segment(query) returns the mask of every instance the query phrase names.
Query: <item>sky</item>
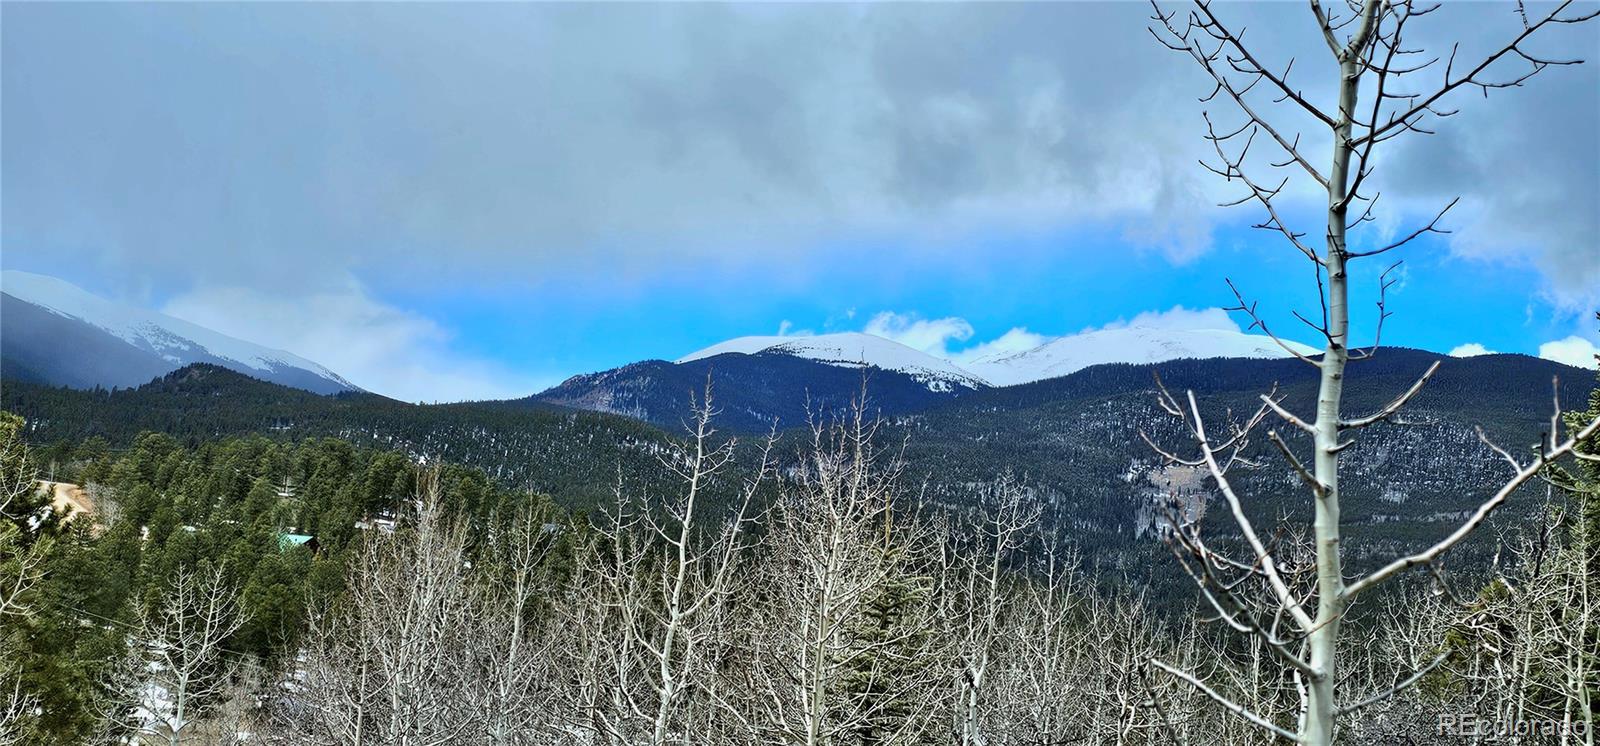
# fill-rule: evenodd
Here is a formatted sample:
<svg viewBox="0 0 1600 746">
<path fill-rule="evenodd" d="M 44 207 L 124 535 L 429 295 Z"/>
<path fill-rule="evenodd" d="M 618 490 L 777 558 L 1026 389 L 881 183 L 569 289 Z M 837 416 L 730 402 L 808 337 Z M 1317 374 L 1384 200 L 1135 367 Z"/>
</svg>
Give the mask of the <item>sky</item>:
<svg viewBox="0 0 1600 746">
<path fill-rule="evenodd" d="M 870 330 L 955 359 L 1113 324 L 1244 325 L 1225 280 L 1232 279 L 1283 336 L 1318 343 L 1290 314 L 1319 308 L 1310 265 L 1272 234 L 1250 228 L 1261 217 L 1253 207 L 1218 208 L 1239 193 L 1197 163 L 1207 152 L 1202 111 L 1224 124 L 1240 121 L 1194 64 L 1153 41 L 1145 3 L 972 4 L 3 4 L 0 21 L 0 266 L 39 273 L 318 361 L 365 388 L 412 401 L 525 396 L 570 376 L 648 358 L 672 359 L 736 335 Z M 1444 228 L 1401 250 L 1383 342 L 1447 352 L 1520 352 L 1588 364 L 1600 328 L 1600 64 L 1551 67 L 1520 89 L 1455 94 L 1434 135 L 1395 139 L 1378 156 L 1378 218 L 1351 239 L 1356 248 L 1392 241 L 1459 196 Z M 1311 100 L 1328 101 L 1337 73 L 1303 3 L 1232 3 L 1217 6 L 1279 68 L 1294 57 L 1293 80 Z M 1513 3 L 1453 3 L 1413 25 L 1417 45 L 1468 59 L 1521 30 Z M 1531 48 L 1552 56 L 1600 59 L 1600 23 L 1554 28 Z M 1372 336 L 1379 261 L 1352 270 L 1357 342 Z M 1297 182 L 1282 197 L 1286 220 L 1316 238 L 1324 200 Z M 1292 110 L 1271 109 L 1318 154 L 1329 148 Z"/>
</svg>

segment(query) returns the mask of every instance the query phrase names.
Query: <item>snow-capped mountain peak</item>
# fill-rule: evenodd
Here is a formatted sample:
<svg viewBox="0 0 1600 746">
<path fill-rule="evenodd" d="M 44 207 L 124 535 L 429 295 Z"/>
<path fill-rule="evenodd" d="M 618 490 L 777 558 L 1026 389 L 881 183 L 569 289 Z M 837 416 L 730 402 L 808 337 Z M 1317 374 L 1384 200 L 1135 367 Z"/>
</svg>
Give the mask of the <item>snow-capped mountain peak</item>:
<svg viewBox="0 0 1600 746">
<path fill-rule="evenodd" d="M 11 270 L 0 273 L 0 291 L 12 299 L 44 311 L 49 315 L 29 314 L 35 326 L 57 324 L 48 320 L 52 317 L 77 322 L 110 335 L 133 349 L 128 354 L 138 359 L 129 367 L 147 371 L 151 367 L 173 369 L 201 361 L 216 364 L 259 378 L 324 393 L 360 389 L 327 368 L 291 353 L 247 342 L 165 314 L 108 300 L 55 277 Z M 40 361 L 52 354 L 67 356 L 78 351 L 16 348 L 7 353 Z M 14 328 L 7 324 L 10 335 L 37 348 L 42 336 L 37 329 Z M 130 385 L 124 380 L 99 385 Z M 28 311 L 18 306 L 13 316 Z"/>
<path fill-rule="evenodd" d="M 925 353 L 886 338 L 859 332 L 846 332 L 806 336 L 751 336 L 735 338 L 700 350 L 680 358 L 675 362 L 682 363 L 728 353 L 753 354 L 768 353 L 787 354 L 828 364 L 844 366 L 866 365 L 906 373 L 934 391 L 950 391 L 957 388 L 976 389 L 987 385 L 984 380 L 948 360 Z"/>
<path fill-rule="evenodd" d="M 1091 366 L 1110 363 L 1149 364 L 1179 359 L 1236 358 L 1266 359 L 1287 357 L 1291 354 L 1267 336 L 1248 334 L 1235 329 L 1176 329 L 1152 326 L 1128 326 L 1057 337 L 1026 351 L 998 353 L 958 362 L 932 355 L 883 337 L 857 331 L 809 336 L 751 336 L 735 338 L 697 351 L 675 361 L 681 363 L 727 353 L 753 354 L 770 353 L 786 354 L 836 365 L 865 365 L 906 372 L 935 391 L 1015 385 L 1068 375 Z M 1295 353 L 1315 355 L 1321 351 L 1296 342 L 1286 342 Z"/>
<path fill-rule="evenodd" d="M 1269 337 L 1244 333 L 1234 329 L 1173 329 L 1145 326 L 1096 330 L 1057 338 L 1026 351 L 991 355 L 966 362 L 965 367 L 994 385 L 1007 386 L 1063 376 L 1094 365 L 1113 363 L 1148 364 L 1178 359 L 1231 358 L 1283 358 L 1291 355 Z M 1315 355 L 1321 351 L 1299 343 L 1285 342 L 1297 353 Z"/>
</svg>

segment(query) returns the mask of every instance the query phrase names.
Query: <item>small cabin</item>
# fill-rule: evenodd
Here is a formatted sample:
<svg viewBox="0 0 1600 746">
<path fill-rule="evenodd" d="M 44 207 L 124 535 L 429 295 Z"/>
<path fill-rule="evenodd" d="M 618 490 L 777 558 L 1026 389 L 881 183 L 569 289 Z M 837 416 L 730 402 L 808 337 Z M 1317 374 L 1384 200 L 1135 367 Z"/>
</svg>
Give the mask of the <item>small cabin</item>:
<svg viewBox="0 0 1600 746">
<path fill-rule="evenodd" d="M 295 547 L 305 547 L 313 554 L 318 554 L 320 546 L 316 538 L 310 535 L 291 533 L 280 533 L 278 537 L 279 551 L 288 551 Z"/>
</svg>

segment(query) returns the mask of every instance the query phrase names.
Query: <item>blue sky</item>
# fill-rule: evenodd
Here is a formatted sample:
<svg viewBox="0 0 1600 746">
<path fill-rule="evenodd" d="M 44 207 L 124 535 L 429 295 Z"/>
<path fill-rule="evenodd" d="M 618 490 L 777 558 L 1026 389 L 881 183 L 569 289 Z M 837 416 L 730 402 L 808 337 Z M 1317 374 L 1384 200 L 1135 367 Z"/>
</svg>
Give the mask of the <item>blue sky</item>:
<svg viewBox="0 0 1600 746">
<path fill-rule="evenodd" d="M 1287 312 L 1317 308 L 1308 264 L 1271 235 L 1248 229 L 1255 212 L 1213 206 L 1235 194 L 1199 167 L 1201 75 L 1148 39 L 1140 4 L 1082 3 L 1028 6 L 680 5 L 3 5 L 0 97 L 0 264 L 43 273 L 320 361 L 365 387 L 411 400 L 523 395 L 571 375 L 650 357 L 672 358 L 732 336 L 803 331 L 915 328 L 953 353 L 1017 330 L 1056 336 L 1160 311 L 1230 305 L 1225 276 L 1241 284 L 1286 336 L 1316 342 Z M 1387 206 L 1368 241 L 1401 232 L 1459 194 L 1449 236 L 1431 237 L 1395 254 L 1407 262 L 1384 341 L 1445 351 L 1467 343 L 1530 355 L 1561 339 L 1563 355 L 1600 341 L 1593 315 L 1600 291 L 1600 72 L 1590 65 L 1551 70 L 1520 91 L 1465 101 L 1436 137 L 1397 142 L 1377 176 Z M 1478 3 L 1449 7 L 1418 43 L 1462 41 L 1465 54 L 1518 30 L 1510 5 Z M 1317 52 L 1300 5 L 1227 5 L 1276 58 Z M 1552 34 L 1545 52 L 1579 54 L 1600 48 L 1600 24 Z M 1358 326 L 1370 330 L 1378 261 L 1357 271 Z M 1290 191 L 1285 200 L 1294 223 L 1318 236 L 1315 194 Z M 1296 64 L 1313 98 L 1328 78 L 1310 61 Z"/>
<path fill-rule="evenodd" d="M 971 242 L 976 255 L 992 251 L 1008 259 L 990 262 L 961 257 L 928 260 L 896 259 L 893 273 L 856 265 L 850 254 L 916 252 L 880 243 L 827 248 L 826 258 L 793 273 L 764 264 L 724 270 L 704 293 L 696 277 L 672 274 L 633 281 L 590 275 L 570 284 L 557 279 L 511 284 L 496 292 L 397 292 L 390 300 L 447 321 L 462 332 L 463 349 L 531 368 L 554 362 L 554 373 L 605 368 L 644 357 L 674 358 L 714 341 L 746 334 L 776 334 L 785 321 L 795 330 L 822 332 L 862 329 L 871 317 L 884 311 L 935 319 L 959 316 L 973 326 L 972 346 L 1019 326 L 1044 334 L 1065 334 L 1177 305 L 1192 309 L 1234 305 L 1224 279 L 1231 277 L 1272 316 L 1275 332 L 1314 343 L 1315 333 L 1297 326 L 1288 309 L 1311 313 L 1318 307 L 1306 262 L 1248 228 L 1219 229 L 1218 238 L 1233 245 L 1215 250 L 1205 261 L 1176 265 L 1156 252 L 1131 248 L 1117 234 L 1078 230 L 1066 235 L 1035 237 L 988 236 Z M 1418 279 L 1390 292 L 1393 315 L 1386 330 L 1392 343 L 1444 351 L 1474 341 L 1498 351 L 1537 352 L 1538 343 L 1569 333 L 1562 316 L 1539 298 L 1540 279 L 1536 271 L 1489 262 L 1452 260 L 1437 240 L 1406 252 L 1407 268 Z M 1360 277 L 1358 322 L 1369 331 L 1373 322 L 1376 280 L 1369 271 Z"/>
</svg>

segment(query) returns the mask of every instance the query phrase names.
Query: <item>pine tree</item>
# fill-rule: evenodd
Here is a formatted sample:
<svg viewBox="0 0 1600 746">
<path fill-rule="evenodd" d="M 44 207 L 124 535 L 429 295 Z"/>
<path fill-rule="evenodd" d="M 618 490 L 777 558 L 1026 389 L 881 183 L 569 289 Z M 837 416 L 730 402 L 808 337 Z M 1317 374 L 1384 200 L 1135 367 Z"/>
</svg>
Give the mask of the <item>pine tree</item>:
<svg viewBox="0 0 1600 746">
<path fill-rule="evenodd" d="M 50 506 L 50 497 L 37 483 L 38 474 L 31 453 L 22 438 L 25 424 L 20 417 L 0 411 L 0 587 L 0 743 L 18 743 L 36 700 L 30 692 L 25 694 L 14 678 L 23 672 L 37 600 L 37 590 L 53 547 L 54 535 L 61 526 Z"/>
<path fill-rule="evenodd" d="M 22 418 L 10 413 L 0 412 L 0 504 L 0 512 L 16 530 L 14 538 L 19 548 L 25 549 L 41 537 L 47 535 L 55 524 L 53 515 L 49 513 L 50 496 L 40 488 L 37 482 L 39 477 L 37 464 L 23 438 L 25 424 Z"/>
<path fill-rule="evenodd" d="M 903 557 L 904 548 L 890 545 L 882 548 L 882 565 L 891 571 L 871 593 L 860 612 L 860 619 L 851 626 L 848 658 L 842 662 L 845 671 L 835 699 L 841 707 L 850 709 L 860 723 L 853 729 L 857 742 L 865 746 L 918 743 L 927 740 L 920 715 L 932 693 L 922 683 L 939 678 L 929 670 L 935 664 L 925 653 L 929 649 L 931 628 L 925 624 L 930 582 L 926 577 L 897 572 L 909 569 Z"/>
</svg>

